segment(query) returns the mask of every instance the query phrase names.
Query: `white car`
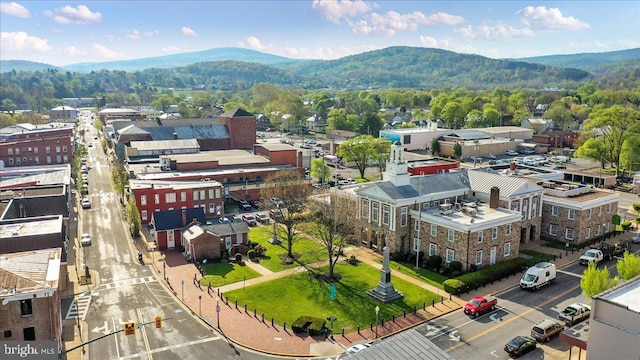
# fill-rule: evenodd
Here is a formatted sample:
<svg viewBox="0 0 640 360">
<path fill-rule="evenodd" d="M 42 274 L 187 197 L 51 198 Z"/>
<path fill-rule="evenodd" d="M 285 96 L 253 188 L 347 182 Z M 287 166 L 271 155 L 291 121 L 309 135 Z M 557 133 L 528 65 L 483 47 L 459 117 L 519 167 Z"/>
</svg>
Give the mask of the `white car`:
<svg viewBox="0 0 640 360">
<path fill-rule="evenodd" d="M 350 354 L 354 354 L 360 351 L 369 347 L 370 347 L 370 344 L 366 343 L 362 343 L 364 344 L 357 344 L 347 348 L 346 353 Z"/>
<path fill-rule="evenodd" d="M 89 199 L 87 198 L 83 198 L 81 204 L 82 208 L 85 209 L 90 209 L 91 207 L 91 203 Z"/>
<path fill-rule="evenodd" d="M 90 235 L 87 233 L 83 233 L 81 237 L 81 238 L 80 242 L 82 246 L 87 246 L 92 244 Z"/>
<path fill-rule="evenodd" d="M 637 234 L 633 236 L 631 240 L 632 243 L 640 243 L 640 234 Z"/>
<path fill-rule="evenodd" d="M 508 150 L 506 153 L 506 155 L 513 156 L 517 156 L 520 154 L 517 151 L 513 150 Z"/>
</svg>

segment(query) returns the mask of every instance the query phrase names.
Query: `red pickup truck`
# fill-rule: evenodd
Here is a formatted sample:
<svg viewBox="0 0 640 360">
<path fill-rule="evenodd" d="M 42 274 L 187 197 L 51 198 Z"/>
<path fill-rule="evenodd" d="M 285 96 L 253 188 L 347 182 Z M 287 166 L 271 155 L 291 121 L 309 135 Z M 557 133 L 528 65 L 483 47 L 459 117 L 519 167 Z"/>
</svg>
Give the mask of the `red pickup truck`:
<svg viewBox="0 0 640 360">
<path fill-rule="evenodd" d="M 468 315 L 473 315 L 471 316 L 478 317 L 482 313 L 489 311 L 494 310 L 497 304 L 497 299 L 489 296 L 485 297 L 481 296 L 477 296 L 470 300 L 464 307 L 464 313 Z"/>
</svg>

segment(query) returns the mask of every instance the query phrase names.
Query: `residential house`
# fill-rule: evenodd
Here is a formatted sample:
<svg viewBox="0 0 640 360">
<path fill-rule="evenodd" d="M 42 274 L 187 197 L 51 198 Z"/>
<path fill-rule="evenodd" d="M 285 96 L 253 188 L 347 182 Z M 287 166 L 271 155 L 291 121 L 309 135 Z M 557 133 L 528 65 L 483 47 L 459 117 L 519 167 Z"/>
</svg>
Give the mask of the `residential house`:
<svg viewBox="0 0 640 360">
<path fill-rule="evenodd" d="M 553 129 L 554 123 L 553 119 L 535 118 L 529 118 L 521 121 L 521 127 L 523 128 L 530 129 L 534 131 L 534 135 L 537 134 L 541 134 Z"/>
<path fill-rule="evenodd" d="M 59 283 L 61 264 L 61 248 L 48 248 L 43 249 L 0 254 L 0 331 L 4 333 L 3 341 L 55 341 L 58 345 L 58 350 L 62 350 L 62 319 Z"/>
<path fill-rule="evenodd" d="M 182 230 L 194 220 L 205 224 L 206 220 L 203 208 L 198 207 L 196 208 L 179 209 L 175 210 L 159 211 L 153 213 L 151 222 L 153 230 L 153 235 L 159 249 L 170 249 L 179 248 L 183 247 Z"/>
<path fill-rule="evenodd" d="M 545 181 L 540 183 L 544 190 L 544 198 L 542 206 L 543 228 L 540 236 L 544 239 L 579 244 L 608 233 L 614 230 L 610 218 L 617 213 L 619 194 L 595 189 L 588 186 L 561 181 Z"/>
<path fill-rule="evenodd" d="M 248 238 L 249 226 L 244 222 L 235 222 L 219 224 L 209 224 L 207 225 L 193 222 L 182 231 L 182 235 L 184 240 L 185 256 L 188 260 L 201 261 L 205 259 L 220 259 L 225 250 L 231 258 L 235 253 L 241 253 L 246 255 L 249 249 L 248 245 Z"/>
</svg>

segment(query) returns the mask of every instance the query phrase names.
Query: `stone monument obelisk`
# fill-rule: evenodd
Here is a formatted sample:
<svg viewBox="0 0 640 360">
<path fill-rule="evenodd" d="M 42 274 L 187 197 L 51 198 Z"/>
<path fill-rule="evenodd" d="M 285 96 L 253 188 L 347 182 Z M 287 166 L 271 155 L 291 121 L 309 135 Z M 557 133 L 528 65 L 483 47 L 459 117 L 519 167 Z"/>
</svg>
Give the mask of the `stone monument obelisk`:
<svg viewBox="0 0 640 360">
<path fill-rule="evenodd" d="M 376 288 L 369 291 L 368 294 L 373 297 L 383 302 L 389 302 L 403 297 L 403 295 L 395 289 L 391 281 L 391 271 L 389 265 L 389 250 L 385 243 L 385 247 L 383 249 L 383 265 L 381 271 L 380 280 Z"/>
</svg>

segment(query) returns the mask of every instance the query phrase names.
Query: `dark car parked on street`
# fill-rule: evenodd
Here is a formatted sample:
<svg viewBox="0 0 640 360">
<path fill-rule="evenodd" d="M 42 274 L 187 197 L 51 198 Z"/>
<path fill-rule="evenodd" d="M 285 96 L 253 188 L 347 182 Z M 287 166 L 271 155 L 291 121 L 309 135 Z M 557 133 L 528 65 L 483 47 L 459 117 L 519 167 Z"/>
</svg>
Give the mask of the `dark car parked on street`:
<svg viewBox="0 0 640 360">
<path fill-rule="evenodd" d="M 526 336 L 517 336 L 512 339 L 504 346 L 504 350 L 510 355 L 514 357 L 519 357 L 524 354 L 533 350 L 536 349 L 536 340 L 530 337 Z"/>
</svg>

